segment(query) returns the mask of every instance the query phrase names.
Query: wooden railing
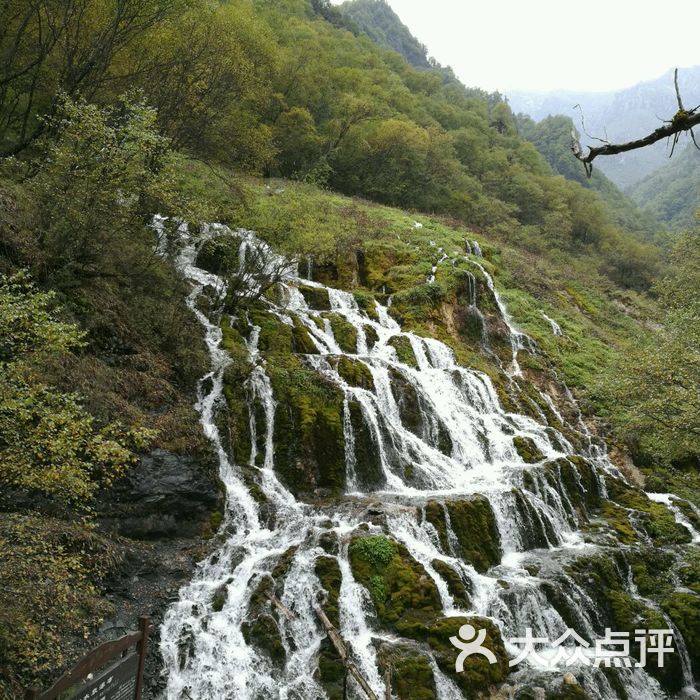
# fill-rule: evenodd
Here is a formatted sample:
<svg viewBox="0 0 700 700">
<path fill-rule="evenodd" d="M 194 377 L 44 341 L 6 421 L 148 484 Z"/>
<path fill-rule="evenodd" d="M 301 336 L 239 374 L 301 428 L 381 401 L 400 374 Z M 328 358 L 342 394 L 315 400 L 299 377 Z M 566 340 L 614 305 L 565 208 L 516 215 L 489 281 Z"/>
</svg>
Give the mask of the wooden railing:
<svg viewBox="0 0 700 700">
<path fill-rule="evenodd" d="M 143 676 L 147 642 L 151 629 L 151 619 L 144 616 L 139 619 L 139 631 L 128 634 L 118 639 L 104 643 L 83 657 L 75 666 L 60 677 L 49 690 L 43 691 L 36 688 L 26 689 L 24 700 L 55 700 L 63 693 L 69 690 L 73 691 L 67 700 L 141 700 L 143 685 Z"/>
</svg>

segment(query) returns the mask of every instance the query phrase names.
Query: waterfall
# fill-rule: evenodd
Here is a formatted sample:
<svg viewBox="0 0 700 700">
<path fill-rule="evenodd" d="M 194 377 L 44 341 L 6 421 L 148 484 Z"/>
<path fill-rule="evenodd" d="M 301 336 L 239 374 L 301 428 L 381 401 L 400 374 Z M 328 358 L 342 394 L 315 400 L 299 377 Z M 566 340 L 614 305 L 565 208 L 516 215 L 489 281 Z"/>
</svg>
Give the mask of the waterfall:
<svg viewBox="0 0 700 700">
<path fill-rule="evenodd" d="M 493 296 L 501 317 L 507 329 L 512 352 L 511 368 L 509 372 L 510 376 L 522 376 L 522 371 L 518 361 L 518 352 L 525 349 L 529 352 L 534 352 L 535 348 L 534 343 L 530 337 L 519 329 L 518 329 L 508 311 L 499 293 L 491 276 L 480 263 L 470 258 L 467 259 L 480 270 Z"/>
<path fill-rule="evenodd" d="M 196 406 L 205 433 L 217 455 L 227 503 L 218 549 L 197 567 L 194 577 L 167 611 L 161 631 L 161 649 L 166 668 L 168 700 L 258 699 L 313 700 L 328 697 L 315 669 L 325 635 L 314 610 L 324 591 L 315 567 L 321 556 L 336 563 L 339 573 L 338 630 L 353 649 L 353 660 L 378 697 L 385 695 L 377 648 L 378 641 L 397 641 L 377 624 L 368 591 L 354 578 L 348 542 L 360 526 L 367 532 L 387 533 L 408 552 L 434 584 L 445 616 L 472 614 L 492 619 L 506 638 L 521 636 L 527 628 L 554 641 L 575 617 L 579 634 L 600 635 L 604 626 L 593 600 L 564 568 L 578 554 L 598 552 L 598 545 L 587 543 L 580 530 L 585 518 L 571 493 L 562 485 L 563 475 L 551 466 L 574 455 L 572 444 L 551 425 L 505 410 L 490 376 L 458 364 L 452 350 L 442 342 L 405 331 L 378 300 L 368 314 L 349 293 L 296 277 L 293 270 L 280 286 L 279 301 L 264 300 L 266 311 L 287 326 L 305 328 L 314 350 L 300 356 L 304 364 L 341 395 L 340 423 L 345 453 L 346 497 L 329 502 L 303 503 L 278 479 L 275 462 L 275 426 L 280 410 L 260 345 L 261 327 L 248 323 L 246 344 L 251 370 L 245 384 L 251 449 L 245 465 L 236 464 L 225 448 L 216 422 L 230 357 L 222 346 L 221 310 L 206 316 L 198 302 L 207 295 L 220 306 L 226 294 L 226 282 L 196 265 L 197 243 L 182 224 L 176 267 L 192 287 L 186 302 L 202 326 L 211 364 L 199 383 Z M 459 553 L 466 545 L 455 520 L 455 504 L 468 502 L 492 519 L 497 552 L 478 570 Z M 533 347 L 527 335 L 517 329 L 483 265 L 472 261 L 482 272 L 512 339 L 513 356 L 509 375 L 521 375 L 516 353 Z M 657 682 L 641 669 L 621 671 L 623 682 L 642 700 L 664 697 Z M 592 698 L 613 700 L 619 696 L 603 674 L 576 665 Z M 438 700 L 455 700 L 464 696 L 427 650 Z M 328 309 L 356 331 L 355 351 L 343 351 L 328 317 Z M 224 234 L 239 237 L 241 260 L 258 242 L 252 233 L 208 225 L 201 237 Z M 359 457 L 361 440 L 369 441 L 379 474 L 370 486 Z M 339 357 L 349 361 L 370 379 L 363 387 L 349 381 L 340 369 Z M 666 503 L 698 542 L 698 534 L 668 494 L 650 494 L 655 501 Z M 301 284 L 328 296 L 326 311 L 313 307 L 300 292 Z M 383 528 L 367 518 L 366 504 L 374 498 L 382 503 Z M 262 624 L 280 642 L 275 656 L 260 643 Z M 525 440 L 536 450 L 536 459 L 526 461 L 515 447 L 514 438 Z M 568 602 L 569 620 L 546 594 L 548 585 Z M 252 494 L 245 470 L 252 472 L 264 496 L 264 511 Z M 540 678 L 544 671 L 526 663 L 517 674 L 518 679 Z M 468 598 L 457 599 L 449 572 L 464 583 Z M 586 488 L 577 474 L 568 487 L 582 494 Z M 469 305 L 476 306 L 476 285 L 472 275 Z M 597 461 L 598 470 L 612 469 L 603 453 Z M 564 424 L 550 396 L 544 395 L 553 415 Z M 476 241 L 464 243 L 474 255 L 482 254 Z M 337 544 L 328 550 L 318 544 L 325 538 Z M 549 673 L 560 679 L 562 670 Z"/>
</svg>

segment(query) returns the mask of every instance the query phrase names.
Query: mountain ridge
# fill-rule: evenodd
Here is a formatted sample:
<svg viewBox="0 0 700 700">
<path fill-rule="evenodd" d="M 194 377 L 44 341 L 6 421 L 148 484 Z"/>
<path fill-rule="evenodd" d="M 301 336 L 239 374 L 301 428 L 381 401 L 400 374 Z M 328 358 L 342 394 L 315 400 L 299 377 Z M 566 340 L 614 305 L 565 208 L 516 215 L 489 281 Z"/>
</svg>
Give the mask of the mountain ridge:
<svg viewBox="0 0 700 700">
<path fill-rule="evenodd" d="M 643 136 L 657 128 L 661 119 L 670 119 L 677 110 L 677 105 L 673 81 L 673 70 L 669 70 L 658 78 L 641 82 L 622 90 L 596 93 L 562 90 L 537 93 L 522 91 L 509 91 L 507 98 L 513 110 L 527 114 L 537 122 L 548 116 L 562 115 L 570 117 L 581 134 L 581 144 L 592 143 L 594 138 L 603 138 L 612 142 L 624 142 Z M 631 186 L 663 165 L 668 158 L 669 150 L 665 143 L 660 142 L 650 147 L 597 161 L 595 165 L 623 190 Z M 679 70 L 679 87 L 685 103 L 693 106 L 700 102 L 700 65 Z"/>
</svg>

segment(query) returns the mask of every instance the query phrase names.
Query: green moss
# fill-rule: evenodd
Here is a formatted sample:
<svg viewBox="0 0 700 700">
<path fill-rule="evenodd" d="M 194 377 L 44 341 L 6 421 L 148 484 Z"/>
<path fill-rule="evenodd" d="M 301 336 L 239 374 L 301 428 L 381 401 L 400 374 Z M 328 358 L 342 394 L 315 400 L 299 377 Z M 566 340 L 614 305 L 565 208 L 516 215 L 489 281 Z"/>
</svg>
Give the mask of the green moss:
<svg viewBox="0 0 700 700">
<path fill-rule="evenodd" d="M 323 608 L 332 624 L 338 628 L 340 625 L 338 601 L 342 577 L 339 565 L 337 559 L 332 556 L 319 556 L 315 562 L 315 572 L 320 582 L 326 593 L 326 597 L 323 603 Z"/>
<path fill-rule="evenodd" d="M 435 529 L 437 533 L 441 550 L 446 554 L 450 554 L 450 547 L 448 538 L 444 504 L 437 501 L 430 501 L 423 507 L 423 513 L 426 519 Z"/>
<path fill-rule="evenodd" d="M 685 527 L 676 522 L 675 517 L 671 511 L 664 505 L 650 500 L 642 490 L 628 486 L 620 480 L 609 476 L 606 480 L 609 495 L 612 500 L 627 508 L 636 510 L 640 516 L 641 525 L 650 537 L 660 543 L 687 543 L 691 541 L 690 533 Z"/>
<path fill-rule="evenodd" d="M 378 341 L 379 337 L 377 332 L 373 326 L 368 325 L 364 325 L 363 328 L 366 338 L 368 350 L 371 350 Z"/>
<path fill-rule="evenodd" d="M 605 500 L 600 509 L 600 513 L 609 527 L 611 527 L 621 542 L 625 544 L 635 544 L 638 539 L 638 534 L 630 522 L 626 510 L 613 502 Z"/>
<path fill-rule="evenodd" d="M 587 509 L 595 509 L 600 505 L 601 499 L 601 488 L 599 479 L 595 469 L 591 462 L 583 457 L 578 455 L 571 455 L 566 459 L 575 466 L 578 475 L 578 479 L 574 478 L 570 471 L 566 471 L 566 485 L 570 495 L 575 493 L 578 490 L 581 495 L 582 500 Z"/>
<path fill-rule="evenodd" d="M 292 341 L 292 351 L 296 353 L 307 354 L 318 354 L 318 349 L 311 339 L 309 331 L 300 320 L 297 316 L 293 316 Z"/>
<path fill-rule="evenodd" d="M 327 289 L 303 285 L 299 285 L 298 289 L 303 296 L 308 306 L 313 309 L 325 311 L 330 310 L 331 306 Z"/>
<path fill-rule="evenodd" d="M 318 663 L 319 679 L 327 695 L 329 700 L 342 700 L 346 697 L 345 688 L 346 668 L 344 664 L 330 640 L 326 637 L 322 641 L 320 646 Z"/>
<path fill-rule="evenodd" d="M 312 493 L 319 488 L 335 493 L 341 492 L 345 486 L 345 453 L 343 423 L 343 394 L 339 389 L 313 371 L 304 367 L 296 355 L 267 355 L 267 368 L 277 405 L 274 428 L 274 450 L 275 468 L 285 484 L 295 495 Z"/>
<path fill-rule="evenodd" d="M 390 338 L 388 342 L 395 350 L 399 361 L 400 362 L 411 367 L 417 368 L 418 364 L 409 339 L 407 336 L 399 335 L 395 335 Z"/>
<path fill-rule="evenodd" d="M 223 608 L 225 604 L 228 597 L 228 586 L 225 584 L 215 590 L 212 600 L 212 610 L 215 612 L 220 612 Z"/>
<path fill-rule="evenodd" d="M 523 492 L 518 489 L 513 489 L 512 493 L 518 513 L 520 534 L 526 549 L 547 548 L 551 544 L 555 544 L 560 541 L 549 519 L 538 511 Z"/>
<path fill-rule="evenodd" d="M 432 668 L 429 660 L 416 644 L 398 643 L 391 644 L 385 643 L 380 646 L 378 653 L 378 664 L 382 676 L 387 669 L 390 673 L 392 694 L 400 700 L 436 700 L 437 696 Z"/>
<path fill-rule="evenodd" d="M 477 571 L 484 572 L 493 565 L 500 563 L 501 556 L 500 537 L 497 525 L 493 511 L 487 498 L 479 494 L 466 499 L 446 502 L 446 507 L 449 514 L 450 523 L 460 549 L 457 554 L 474 566 Z"/>
<path fill-rule="evenodd" d="M 521 436 L 515 436 L 513 439 L 514 446 L 520 457 L 527 463 L 534 463 L 539 462 L 545 459 L 545 455 L 538 449 L 532 438 Z"/>
<path fill-rule="evenodd" d="M 382 487 L 385 483 L 385 478 L 381 461 L 372 432 L 364 418 L 362 407 L 357 401 L 349 401 L 348 405 L 354 440 L 355 472 L 359 487 L 365 491 L 373 491 Z"/>
<path fill-rule="evenodd" d="M 451 566 L 442 560 L 434 559 L 431 563 L 436 572 L 443 578 L 447 586 L 449 592 L 452 596 L 456 605 L 466 610 L 470 608 L 470 596 L 464 581 L 457 571 Z"/>
<path fill-rule="evenodd" d="M 487 691 L 489 687 L 503 682 L 509 673 L 508 658 L 499 630 L 491 620 L 478 617 L 451 617 L 439 619 L 424 628 L 422 632 L 425 640 L 433 651 L 437 663 L 441 670 L 449 676 L 469 698 L 479 691 Z M 486 635 L 483 645 L 496 655 L 497 663 L 492 664 L 483 655 L 470 655 L 464 662 L 464 669 L 462 673 L 455 673 L 455 662 L 459 652 L 450 641 L 451 636 L 459 636 L 460 627 L 465 624 L 471 625 L 477 633 L 485 629 Z"/>
<path fill-rule="evenodd" d="M 423 437 L 423 420 L 418 395 L 415 388 L 404 376 L 401 372 L 391 366 L 389 373 L 392 394 L 397 404 L 402 424 L 409 430 L 419 437 Z"/>
<path fill-rule="evenodd" d="M 353 290 L 353 296 L 359 307 L 361 309 L 366 313 L 369 318 L 375 321 L 379 320 L 377 312 L 376 303 L 373 295 L 363 290 Z"/>
<path fill-rule="evenodd" d="M 286 657 L 286 652 L 283 644 L 281 640 L 281 634 L 277 623 L 271 615 L 267 614 L 262 614 L 253 620 L 244 622 L 241 626 L 241 630 L 246 643 L 253 645 L 268 655 L 270 659 L 280 665 L 282 665 Z"/>
<path fill-rule="evenodd" d="M 694 675 L 700 674 L 700 595 L 689 592 L 677 591 L 666 598 L 662 604 L 664 610 L 673 621 L 683 636 L 690 656 Z"/>
<path fill-rule="evenodd" d="M 442 608 L 438 592 L 434 584 L 421 565 L 412 558 L 404 546 L 383 536 L 377 535 L 354 538 L 349 549 L 351 567 L 354 577 L 368 589 L 379 618 L 384 624 L 397 631 L 410 637 L 415 635 L 415 628 L 425 624 L 426 620 L 432 619 Z"/>
<path fill-rule="evenodd" d="M 338 314 L 331 313 L 324 316 L 330 320 L 331 328 L 336 341 L 343 352 L 353 354 L 357 353 L 357 342 L 358 336 L 356 328 L 344 318 Z"/>
<path fill-rule="evenodd" d="M 337 365 L 337 370 L 340 375 L 346 382 L 352 386 L 360 387 L 374 392 L 374 383 L 371 371 L 367 365 L 362 361 L 353 359 L 343 355 L 339 357 Z"/>
</svg>

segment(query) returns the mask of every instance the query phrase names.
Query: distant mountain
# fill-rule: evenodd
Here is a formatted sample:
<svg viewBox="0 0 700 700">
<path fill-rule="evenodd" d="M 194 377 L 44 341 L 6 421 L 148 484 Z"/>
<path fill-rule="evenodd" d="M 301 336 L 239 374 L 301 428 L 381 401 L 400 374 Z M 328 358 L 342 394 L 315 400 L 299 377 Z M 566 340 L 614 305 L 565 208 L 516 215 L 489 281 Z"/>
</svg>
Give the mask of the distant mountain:
<svg viewBox="0 0 700 700">
<path fill-rule="evenodd" d="M 385 48 L 394 50 L 404 56 L 409 63 L 418 68 L 427 68 L 431 66 L 427 56 L 427 48 L 416 39 L 385 0 L 349 0 L 340 5 L 341 12 L 358 26 L 361 32 L 365 33 L 376 43 Z"/>
<path fill-rule="evenodd" d="M 514 112 L 525 113 L 537 121 L 551 115 L 564 115 L 572 118 L 579 131 L 582 132 L 581 113 L 585 120 L 585 130 L 588 135 L 616 142 L 629 140 L 645 135 L 660 125 L 662 120 L 671 118 L 677 109 L 673 80 L 673 72 L 669 71 L 658 79 L 640 83 L 632 87 L 615 92 L 591 93 L 568 91 L 557 91 L 545 93 L 533 93 L 513 91 L 508 94 L 509 103 Z M 669 150 L 665 142 L 659 142 L 653 146 L 612 157 L 596 159 L 595 165 L 620 187 L 627 189 L 665 164 L 668 159 Z M 700 103 L 700 66 L 679 70 L 679 84 L 685 104 L 690 108 Z M 582 133 L 582 143 L 591 143 L 592 139 Z M 574 106 L 580 105 L 581 111 Z"/>
<path fill-rule="evenodd" d="M 695 219 L 695 214 L 700 208 L 700 151 L 691 143 L 678 153 L 674 154 L 673 159 L 649 176 L 636 184 L 630 190 L 630 195 L 644 210 L 661 221 L 667 222 L 672 229 L 678 230 L 689 227 Z"/>
<path fill-rule="evenodd" d="M 604 202 L 610 219 L 619 226 L 646 240 L 656 240 L 660 234 L 659 220 L 652 211 L 642 210 L 629 196 L 624 193 L 599 169 L 594 170 L 591 177 L 587 177 L 583 165 L 573 157 L 570 149 L 572 121 L 568 116 L 548 116 L 536 123 L 528 116 L 521 114 L 517 118 L 518 130 L 521 136 L 533 144 L 555 172 L 560 175 L 598 193 Z"/>
</svg>

